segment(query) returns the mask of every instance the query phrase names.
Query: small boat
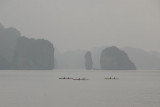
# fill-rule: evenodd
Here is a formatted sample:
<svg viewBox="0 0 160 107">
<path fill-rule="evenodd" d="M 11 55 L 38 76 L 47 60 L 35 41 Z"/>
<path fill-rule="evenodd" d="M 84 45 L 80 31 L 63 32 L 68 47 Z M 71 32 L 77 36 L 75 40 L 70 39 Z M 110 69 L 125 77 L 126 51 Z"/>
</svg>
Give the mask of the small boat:
<svg viewBox="0 0 160 107">
<path fill-rule="evenodd" d="M 75 80 L 80 80 L 80 78 L 78 79 L 72 79 Z"/>
<path fill-rule="evenodd" d="M 64 79 L 74 79 L 72 78 L 68 78 L 70 77 L 66 78 Z"/>
</svg>

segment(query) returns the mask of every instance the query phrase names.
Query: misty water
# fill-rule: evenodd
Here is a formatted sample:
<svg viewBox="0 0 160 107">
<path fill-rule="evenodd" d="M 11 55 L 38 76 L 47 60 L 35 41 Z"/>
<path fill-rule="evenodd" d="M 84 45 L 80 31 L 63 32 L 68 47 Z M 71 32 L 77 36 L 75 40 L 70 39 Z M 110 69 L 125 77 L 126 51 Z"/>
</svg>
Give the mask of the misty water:
<svg viewBox="0 0 160 107">
<path fill-rule="evenodd" d="M 96 71 L 74 70 L 54 70 L 52 71 L 0 71 L 0 107 L 160 107 L 160 71 Z M 62 80 L 58 78 L 66 76 L 64 77 L 82 78 L 84 77 L 90 80 Z M 103 79 L 106 77 L 116 77 L 120 79 L 115 80 L 111 80 Z"/>
</svg>

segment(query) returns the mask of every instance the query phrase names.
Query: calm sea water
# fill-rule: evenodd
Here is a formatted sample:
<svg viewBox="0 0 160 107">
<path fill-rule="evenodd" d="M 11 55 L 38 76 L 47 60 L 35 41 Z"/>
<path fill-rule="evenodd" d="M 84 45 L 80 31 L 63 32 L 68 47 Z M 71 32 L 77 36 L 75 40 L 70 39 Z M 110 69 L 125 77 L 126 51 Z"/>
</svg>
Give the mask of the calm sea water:
<svg viewBox="0 0 160 107">
<path fill-rule="evenodd" d="M 160 71 L 90 71 L 78 70 L 80 71 L 75 70 L 67 71 L 54 70 L 52 71 L 0 71 L 0 107 L 160 107 Z M 84 77 L 90 80 L 81 81 L 77 80 L 61 80 L 57 78 L 64 77 L 82 78 Z M 117 80 L 106 80 L 103 78 L 110 76 L 120 78 Z"/>
</svg>

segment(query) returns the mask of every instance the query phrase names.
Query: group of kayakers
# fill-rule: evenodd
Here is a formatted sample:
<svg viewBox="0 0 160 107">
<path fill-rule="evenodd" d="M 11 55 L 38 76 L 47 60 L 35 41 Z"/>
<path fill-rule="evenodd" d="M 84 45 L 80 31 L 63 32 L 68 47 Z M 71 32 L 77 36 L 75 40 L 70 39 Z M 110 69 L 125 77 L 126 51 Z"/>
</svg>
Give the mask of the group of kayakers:
<svg viewBox="0 0 160 107">
<path fill-rule="evenodd" d="M 85 78 L 72 78 L 68 77 L 64 77 L 62 78 L 58 78 L 61 79 L 66 79 L 79 80 L 89 80 Z M 108 78 L 103 78 L 106 79 L 118 79 L 120 78 L 112 77 L 114 78 L 110 77 Z"/>
</svg>

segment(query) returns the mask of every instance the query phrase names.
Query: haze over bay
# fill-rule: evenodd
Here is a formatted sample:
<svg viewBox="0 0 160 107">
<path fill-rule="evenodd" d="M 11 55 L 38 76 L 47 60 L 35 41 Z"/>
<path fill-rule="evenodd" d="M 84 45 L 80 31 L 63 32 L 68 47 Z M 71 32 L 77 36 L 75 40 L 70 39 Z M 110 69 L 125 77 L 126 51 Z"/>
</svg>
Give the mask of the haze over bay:
<svg viewBox="0 0 160 107">
<path fill-rule="evenodd" d="M 160 51 L 159 43 L 160 37 L 160 5 L 159 0 L 120 0 L 116 1 L 110 0 L 52 0 L 0 0 L 0 23 L 7 27 L 14 27 L 18 29 L 24 36 L 38 38 L 44 38 L 50 40 L 55 46 L 55 47 L 61 51 L 83 49 L 87 50 L 98 46 L 113 46 L 123 47 L 128 46 L 137 47 L 146 50 L 151 50 Z"/>
</svg>

